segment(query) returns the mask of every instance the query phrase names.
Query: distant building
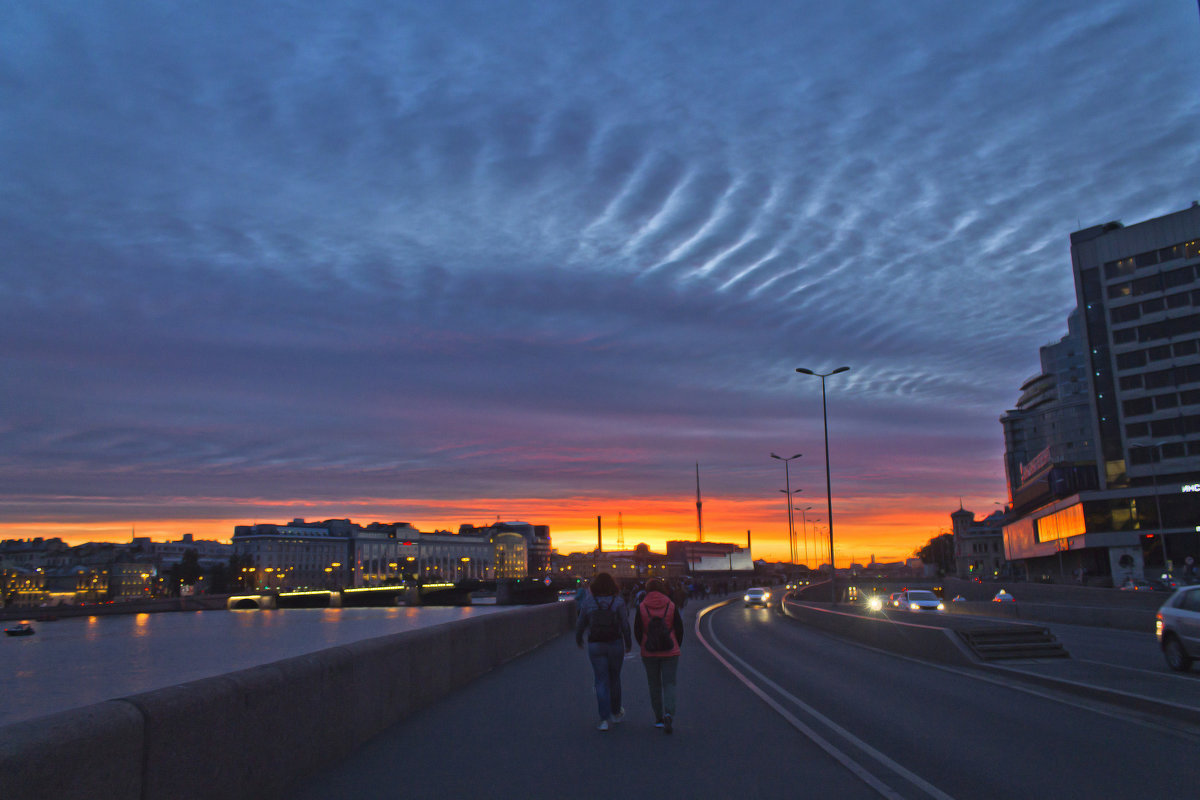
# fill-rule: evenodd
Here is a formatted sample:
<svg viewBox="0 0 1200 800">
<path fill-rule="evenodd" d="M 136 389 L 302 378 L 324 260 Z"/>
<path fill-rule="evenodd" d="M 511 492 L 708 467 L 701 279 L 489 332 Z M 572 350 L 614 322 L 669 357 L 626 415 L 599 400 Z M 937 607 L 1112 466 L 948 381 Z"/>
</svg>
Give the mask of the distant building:
<svg viewBox="0 0 1200 800">
<path fill-rule="evenodd" d="M 161 572 L 180 563 L 188 550 L 195 550 L 200 566 L 207 569 L 227 565 L 233 553 L 233 545 L 212 540 L 196 540 L 191 533 L 186 533 L 178 541 L 156 542 L 147 537 L 134 537 L 131 542 L 131 549 L 152 562 Z"/>
<path fill-rule="evenodd" d="M 234 528 L 233 552 L 241 563 L 246 588 L 269 589 L 325 588 L 330 589 L 399 585 L 406 582 L 456 582 L 462 580 L 522 579 L 534 575 L 529 566 L 532 558 L 540 559 L 539 577 L 549 575 L 549 527 L 517 523 L 499 523 L 485 527 L 463 526 L 458 534 L 447 531 L 422 532 L 406 522 L 359 525 L 345 519 L 310 522 L 298 518 L 288 525 L 259 524 Z"/>
<path fill-rule="evenodd" d="M 1097 576 L 1117 582 L 1127 577 L 1194 570 L 1200 551 L 1195 533 L 1200 512 L 1200 205 L 1127 227 L 1116 221 L 1071 234 L 1072 267 L 1075 279 L 1086 390 L 1088 437 L 1075 434 L 1083 414 L 1063 387 L 1063 369 L 1055 369 L 1056 405 L 1044 414 L 1031 394 L 1024 407 L 1006 415 L 1006 467 L 1013 510 L 1003 532 L 1007 559 L 1021 564 L 1030 577 L 1066 580 Z M 1028 430 L 1058 420 L 1066 429 Z M 1040 387 L 1026 382 L 1022 398 Z M 1070 335 L 1059 344 L 1071 350 Z"/>
<path fill-rule="evenodd" d="M 995 578 L 1007 574 L 1008 566 L 1004 554 L 1003 532 L 1004 512 L 996 511 L 983 520 L 976 520 L 973 513 L 961 508 L 951 514 L 954 547 L 955 573 L 957 577 L 965 579 L 980 578 Z"/>
<path fill-rule="evenodd" d="M 737 544 L 683 540 L 667 542 L 667 558 L 671 567 L 687 575 L 698 575 L 706 573 L 725 573 L 738 572 L 753 573 L 754 565 L 749 548 L 744 548 Z"/>
<path fill-rule="evenodd" d="M 526 541 L 526 575 L 521 577 L 543 578 L 551 575 L 550 555 L 552 550 L 551 540 L 548 526 L 531 524 L 526 522 L 515 521 L 511 522 L 498 522 L 485 526 L 462 525 L 459 529 L 460 535 L 485 537 L 491 541 L 498 533 L 519 533 Z"/>
</svg>

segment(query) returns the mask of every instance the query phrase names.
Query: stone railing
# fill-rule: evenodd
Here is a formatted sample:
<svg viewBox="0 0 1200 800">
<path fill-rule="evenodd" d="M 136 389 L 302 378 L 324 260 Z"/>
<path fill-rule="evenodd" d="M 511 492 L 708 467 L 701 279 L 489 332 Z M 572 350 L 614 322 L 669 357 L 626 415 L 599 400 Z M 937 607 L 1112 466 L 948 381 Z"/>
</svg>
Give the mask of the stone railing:
<svg viewBox="0 0 1200 800">
<path fill-rule="evenodd" d="M 306 774 L 334 762 L 391 725 L 499 665 L 571 629 L 576 605 L 572 602 L 518 608 L 436 626 L 363 641 L 248 669 L 0 727 L 0 798 L 7 800 L 75 799 L 158 800 L 269 798 L 280 796 Z"/>
</svg>

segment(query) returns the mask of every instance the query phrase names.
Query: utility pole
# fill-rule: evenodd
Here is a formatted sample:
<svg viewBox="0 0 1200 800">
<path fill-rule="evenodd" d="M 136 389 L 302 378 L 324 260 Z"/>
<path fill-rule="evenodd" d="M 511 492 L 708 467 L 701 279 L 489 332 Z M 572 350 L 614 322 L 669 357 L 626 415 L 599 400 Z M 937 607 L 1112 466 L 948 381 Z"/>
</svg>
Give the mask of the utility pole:
<svg viewBox="0 0 1200 800">
<path fill-rule="evenodd" d="M 702 505 L 698 466 L 698 461 L 695 466 L 696 472 L 696 502 L 697 518 L 698 542 L 703 542 L 702 512 Z"/>
</svg>

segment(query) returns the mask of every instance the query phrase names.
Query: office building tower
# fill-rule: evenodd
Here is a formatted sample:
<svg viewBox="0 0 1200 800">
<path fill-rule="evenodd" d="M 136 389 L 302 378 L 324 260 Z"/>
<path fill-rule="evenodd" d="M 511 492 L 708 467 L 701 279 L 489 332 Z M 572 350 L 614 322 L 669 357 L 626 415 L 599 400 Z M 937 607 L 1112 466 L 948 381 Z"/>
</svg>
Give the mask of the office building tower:
<svg viewBox="0 0 1200 800">
<path fill-rule="evenodd" d="M 1165 572 L 1190 573 L 1199 559 L 1200 485 L 1200 205 L 1127 227 L 1116 221 L 1072 233 L 1071 256 L 1080 314 L 1090 441 L 1043 426 L 1035 432 L 1033 421 L 1057 418 L 1072 432 L 1081 418 L 1058 393 L 1055 407 L 1040 410 L 1034 401 L 1005 416 L 1006 468 L 1016 520 L 1005 526 L 1005 548 L 1009 560 L 1024 562 L 1030 571 L 1047 575 L 1111 577 L 1113 581 Z"/>
</svg>

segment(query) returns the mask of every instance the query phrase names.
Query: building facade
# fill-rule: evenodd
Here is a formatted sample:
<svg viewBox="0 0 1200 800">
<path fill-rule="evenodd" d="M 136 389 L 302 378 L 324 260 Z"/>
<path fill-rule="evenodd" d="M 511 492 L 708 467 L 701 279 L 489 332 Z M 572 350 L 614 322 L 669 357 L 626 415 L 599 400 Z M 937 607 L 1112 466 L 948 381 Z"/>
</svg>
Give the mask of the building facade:
<svg viewBox="0 0 1200 800">
<path fill-rule="evenodd" d="M 1130 226 L 1115 221 L 1071 234 L 1071 256 L 1080 316 L 1091 431 L 1090 455 L 1065 464 L 1056 462 L 1053 447 L 1018 465 L 1016 486 L 1009 475 L 1014 518 L 1003 530 L 1007 558 L 1024 564 L 1032 575 L 1101 576 L 1119 583 L 1123 578 L 1193 571 L 1200 554 L 1196 533 L 1200 520 L 1200 205 Z"/>
<path fill-rule="evenodd" d="M 992 579 L 1006 575 L 1008 571 L 1004 551 L 1003 521 L 1006 515 L 998 510 L 983 520 L 977 520 L 972 512 L 961 508 L 951 514 L 954 548 L 955 570 L 957 577 L 965 579 Z"/>
</svg>

